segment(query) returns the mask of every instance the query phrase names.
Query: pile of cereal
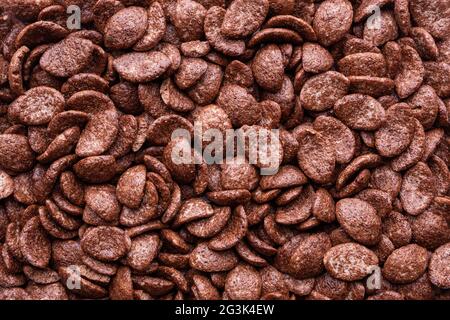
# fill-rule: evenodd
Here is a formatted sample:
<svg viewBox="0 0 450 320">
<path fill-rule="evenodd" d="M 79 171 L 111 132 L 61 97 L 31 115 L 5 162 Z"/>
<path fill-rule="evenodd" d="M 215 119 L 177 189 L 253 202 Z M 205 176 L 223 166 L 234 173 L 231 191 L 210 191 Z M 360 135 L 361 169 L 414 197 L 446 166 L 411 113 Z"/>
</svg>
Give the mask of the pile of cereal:
<svg viewBox="0 0 450 320">
<path fill-rule="evenodd" d="M 450 1 L 442 0 L 2 0 L 0 12 L 0 299 L 161 299 L 165 300 L 220 299 L 334 299 L 339 300 L 418 299 L 450 299 Z M 199 127 L 218 136 L 231 132 L 261 136 L 268 131 L 277 170 L 267 174 L 262 155 L 251 158 L 252 143 L 226 157 L 227 140 L 218 141 L 209 157 L 217 161 L 205 161 L 213 139 L 203 136 L 197 144 L 175 131 L 195 135 Z M 191 155 L 191 161 L 182 161 L 175 155 Z"/>
</svg>

